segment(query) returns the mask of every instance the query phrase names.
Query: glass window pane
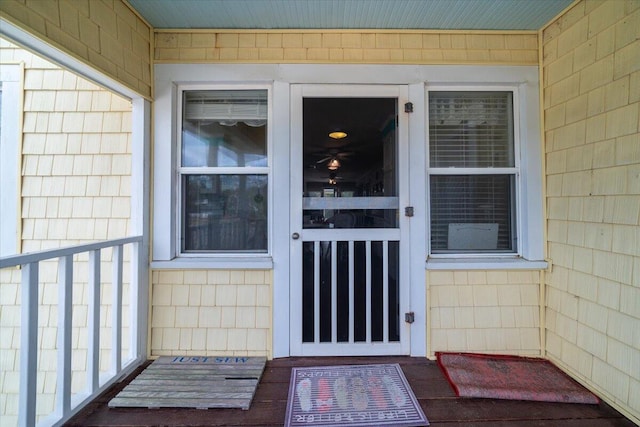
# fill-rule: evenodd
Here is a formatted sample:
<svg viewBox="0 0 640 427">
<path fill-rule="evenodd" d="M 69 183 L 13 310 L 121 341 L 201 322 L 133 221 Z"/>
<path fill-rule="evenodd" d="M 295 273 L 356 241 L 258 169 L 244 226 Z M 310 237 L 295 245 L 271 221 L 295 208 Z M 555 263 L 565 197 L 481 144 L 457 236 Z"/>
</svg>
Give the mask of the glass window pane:
<svg viewBox="0 0 640 427">
<path fill-rule="evenodd" d="M 303 209 L 303 229 L 324 228 L 398 228 L 398 209 Z"/>
<path fill-rule="evenodd" d="M 429 92 L 429 133 L 430 167 L 457 167 L 474 168 L 497 167 L 515 167 L 512 92 Z"/>
<path fill-rule="evenodd" d="M 303 228 L 396 228 L 398 224 L 397 133 L 396 119 L 398 102 L 396 98 L 303 98 L 303 205 Z M 334 139 L 328 135 L 337 129 L 344 132 L 344 138 Z"/>
<path fill-rule="evenodd" d="M 245 166 L 260 167 L 267 166 L 267 90 L 239 90 L 237 91 L 185 91 L 183 102 L 182 147 L 181 166 L 186 167 L 241 167 Z"/>
<path fill-rule="evenodd" d="M 431 248 L 433 253 L 494 252 L 515 252 L 517 248 L 515 230 L 515 175 L 436 175 L 431 177 Z"/>
<path fill-rule="evenodd" d="M 225 251 L 248 252 L 267 252 L 267 175 L 183 175 L 183 250 L 197 252 Z"/>
</svg>

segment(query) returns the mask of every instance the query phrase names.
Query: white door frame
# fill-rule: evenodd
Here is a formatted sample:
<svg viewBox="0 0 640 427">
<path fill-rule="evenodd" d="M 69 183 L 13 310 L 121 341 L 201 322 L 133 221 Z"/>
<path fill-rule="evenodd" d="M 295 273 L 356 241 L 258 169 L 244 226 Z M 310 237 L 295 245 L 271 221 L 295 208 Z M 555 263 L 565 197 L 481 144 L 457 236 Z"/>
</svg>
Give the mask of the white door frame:
<svg viewBox="0 0 640 427">
<path fill-rule="evenodd" d="M 290 148 L 291 198 L 290 235 L 296 233 L 302 238 L 290 240 L 290 351 L 291 355 L 360 355 L 411 354 L 411 331 L 410 324 L 404 322 L 404 313 L 409 311 L 409 303 L 411 296 L 411 285 L 410 262 L 409 218 L 404 215 L 404 207 L 409 205 L 409 119 L 402 106 L 408 101 L 409 89 L 408 85 L 350 85 L 328 84 L 291 85 L 291 144 Z M 383 97 L 396 98 L 398 103 L 398 159 L 397 163 L 398 189 L 399 228 L 379 231 L 379 235 L 387 234 L 400 241 L 399 279 L 400 293 L 400 343 L 336 343 L 302 344 L 302 288 L 299 281 L 302 276 L 302 264 L 301 259 L 303 239 L 322 234 L 320 230 L 303 230 L 302 225 L 302 183 L 303 179 L 302 154 L 302 131 L 303 113 L 302 102 L 304 97 Z M 361 229 L 359 230 L 342 230 L 341 237 L 363 240 L 360 236 L 370 234 L 373 230 Z"/>
</svg>

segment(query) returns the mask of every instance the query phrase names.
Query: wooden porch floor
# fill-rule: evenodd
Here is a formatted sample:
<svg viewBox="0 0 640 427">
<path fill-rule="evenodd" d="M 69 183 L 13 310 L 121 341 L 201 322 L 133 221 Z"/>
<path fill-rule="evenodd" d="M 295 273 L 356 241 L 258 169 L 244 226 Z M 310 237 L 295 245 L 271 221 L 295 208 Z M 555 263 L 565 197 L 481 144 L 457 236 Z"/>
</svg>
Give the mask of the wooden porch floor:
<svg viewBox="0 0 640 427">
<path fill-rule="evenodd" d="M 293 357 L 268 361 L 250 409 L 246 411 L 235 409 L 211 409 L 207 410 L 187 409 L 108 408 L 108 402 L 148 364 L 141 367 L 123 381 L 114 385 L 68 422 L 67 426 L 272 426 L 282 426 L 285 416 L 291 367 L 349 364 L 387 363 L 399 363 L 404 373 L 432 426 L 513 426 L 517 427 L 546 426 L 580 427 L 631 426 L 635 425 L 607 404 L 591 405 L 547 403 L 482 399 L 467 399 L 457 398 L 436 363 L 423 358 L 399 357 L 329 357 L 297 358 Z"/>
</svg>

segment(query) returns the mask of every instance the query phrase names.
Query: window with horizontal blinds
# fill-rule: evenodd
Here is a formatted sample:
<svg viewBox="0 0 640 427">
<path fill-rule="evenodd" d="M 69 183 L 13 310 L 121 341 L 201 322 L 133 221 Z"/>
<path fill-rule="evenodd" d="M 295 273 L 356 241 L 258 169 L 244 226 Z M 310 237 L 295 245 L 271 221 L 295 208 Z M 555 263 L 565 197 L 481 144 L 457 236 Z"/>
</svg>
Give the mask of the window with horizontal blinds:
<svg viewBox="0 0 640 427">
<path fill-rule="evenodd" d="M 431 247 L 434 252 L 468 251 L 511 252 L 515 250 L 515 238 L 513 213 L 514 209 L 514 175 L 435 175 L 431 177 L 430 187 L 431 195 Z M 452 236 L 451 233 L 466 233 L 468 236 Z M 465 226 L 471 224 L 480 225 L 476 227 Z"/>
<path fill-rule="evenodd" d="M 429 92 L 430 167 L 463 167 L 467 168 L 492 167 L 513 167 L 515 163 L 513 136 L 513 97 L 511 92 Z"/>
<path fill-rule="evenodd" d="M 181 153 L 181 167 L 267 167 L 267 90 L 197 90 L 183 92 L 182 148 Z"/>
<path fill-rule="evenodd" d="M 184 91 L 184 118 L 187 120 L 217 120 L 222 122 L 231 121 L 235 122 L 240 121 L 264 125 L 267 118 L 267 92 L 264 90 L 218 90 L 214 91 L 206 90 Z"/>
<path fill-rule="evenodd" d="M 431 253 L 513 253 L 517 251 L 516 204 L 517 172 L 514 142 L 513 94 L 509 91 L 438 91 L 429 93 L 429 160 L 431 239 Z M 500 168 L 500 173 L 491 173 L 490 168 Z"/>
</svg>

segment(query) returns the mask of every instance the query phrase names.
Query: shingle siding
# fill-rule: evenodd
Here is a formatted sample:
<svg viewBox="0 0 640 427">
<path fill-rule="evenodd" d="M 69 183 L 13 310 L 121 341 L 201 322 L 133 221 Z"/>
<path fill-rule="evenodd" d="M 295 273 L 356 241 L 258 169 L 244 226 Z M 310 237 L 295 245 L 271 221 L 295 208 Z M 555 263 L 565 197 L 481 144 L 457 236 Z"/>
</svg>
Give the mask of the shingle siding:
<svg viewBox="0 0 640 427">
<path fill-rule="evenodd" d="M 542 52 L 545 99 L 549 257 L 553 260 L 553 271 L 546 275 L 547 296 L 546 319 L 547 338 L 546 347 L 549 356 L 636 420 L 640 420 L 640 334 L 640 234 L 640 156 L 639 101 L 637 83 L 640 76 L 640 43 L 637 38 L 640 25 L 640 1 L 608 1 L 598 2 L 581 1 L 544 30 Z"/>
<path fill-rule="evenodd" d="M 316 32 L 312 31 L 286 32 L 273 30 L 260 32 L 250 31 L 217 31 L 213 30 L 179 31 L 162 30 L 155 33 L 155 62 L 160 63 L 183 63 L 187 62 L 204 63 L 218 62 L 245 63 L 319 63 L 377 63 L 400 64 L 505 64 L 536 65 L 538 60 L 537 47 L 537 35 L 533 32 L 502 34 L 454 31 L 440 33 L 431 31 L 382 32 L 334 31 Z"/>
</svg>

